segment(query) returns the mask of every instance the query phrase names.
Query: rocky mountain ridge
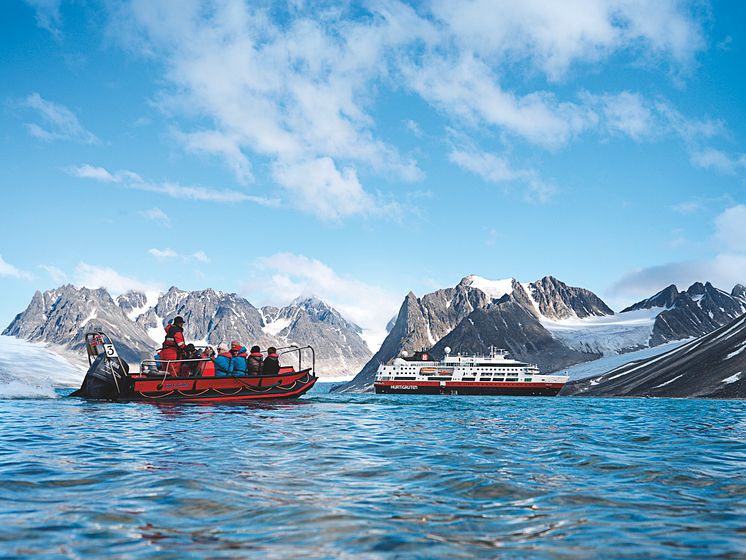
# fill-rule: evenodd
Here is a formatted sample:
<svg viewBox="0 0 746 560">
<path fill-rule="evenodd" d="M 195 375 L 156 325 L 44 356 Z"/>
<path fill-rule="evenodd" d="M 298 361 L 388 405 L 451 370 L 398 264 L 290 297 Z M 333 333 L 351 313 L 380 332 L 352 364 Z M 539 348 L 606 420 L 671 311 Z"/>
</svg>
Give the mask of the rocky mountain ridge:
<svg viewBox="0 0 746 560">
<path fill-rule="evenodd" d="M 148 306 L 148 296 L 140 292 L 128 292 L 119 296 L 115 302 L 104 288 L 93 290 L 66 285 L 58 289 L 35 293 L 27 309 L 16 317 L 3 333 L 32 341 L 51 343 L 75 352 L 83 352 L 83 334 L 91 330 L 101 330 L 113 336 L 122 356 L 129 362 L 134 363 L 151 356 L 163 341 L 165 322 L 180 314 L 186 319 L 185 336 L 191 342 L 216 345 L 220 342 L 237 340 L 249 345 L 258 344 L 261 348 L 311 344 L 316 349 L 316 366 L 321 375 L 337 376 L 356 372 L 370 359 L 371 353 L 360 335 L 360 327 L 344 319 L 336 310 L 317 298 L 300 298 L 283 308 L 263 308 L 276 311 L 274 316 L 269 316 L 238 295 L 209 289 L 190 292 L 173 287 L 159 296 L 152 306 Z M 304 364 L 311 356 L 304 355 Z"/>
<path fill-rule="evenodd" d="M 32 342 L 44 342 L 54 344 L 78 353 L 83 352 L 85 347 L 84 340 L 84 333 L 93 330 L 115 333 L 122 358 L 130 362 L 139 362 L 155 345 L 144 331 L 128 318 L 125 312 L 111 297 L 105 289 L 77 288 L 71 285 L 65 285 L 55 289 L 42 292 L 37 291 L 26 309 L 15 317 L 2 334 L 16 337 Z"/>
</svg>

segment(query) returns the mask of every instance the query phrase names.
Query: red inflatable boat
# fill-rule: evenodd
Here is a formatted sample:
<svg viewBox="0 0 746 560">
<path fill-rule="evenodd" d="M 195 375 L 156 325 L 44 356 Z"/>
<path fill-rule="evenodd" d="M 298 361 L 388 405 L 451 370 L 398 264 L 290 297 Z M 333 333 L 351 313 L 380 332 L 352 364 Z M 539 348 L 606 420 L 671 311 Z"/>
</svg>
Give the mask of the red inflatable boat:
<svg viewBox="0 0 746 560">
<path fill-rule="evenodd" d="M 70 395 L 89 399 L 119 401 L 239 403 L 270 399 L 291 399 L 299 397 L 311 389 L 317 380 L 315 373 L 315 355 L 312 346 L 279 349 L 281 355 L 297 357 L 299 367 L 283 366 L 276 375 L 252 375 L 206 376 L 201 374 L 173 376 L 168 373 L 168 364 L 148 360 L 141 363 L 139 372 L 130 373 L 128 364 L 119 356 L 111 339 L 102 332 L 86 333 L 86 347 L 89 363 L 89 368 L 80 389 Z M 184 370 L 202 371 L 208 368 L 198 367 L 210 359 L 175 361 L 195 366 Z M 311 355 L 311 367 L 302 368 L 302 355 L 308 351 Z"/>
</svg>

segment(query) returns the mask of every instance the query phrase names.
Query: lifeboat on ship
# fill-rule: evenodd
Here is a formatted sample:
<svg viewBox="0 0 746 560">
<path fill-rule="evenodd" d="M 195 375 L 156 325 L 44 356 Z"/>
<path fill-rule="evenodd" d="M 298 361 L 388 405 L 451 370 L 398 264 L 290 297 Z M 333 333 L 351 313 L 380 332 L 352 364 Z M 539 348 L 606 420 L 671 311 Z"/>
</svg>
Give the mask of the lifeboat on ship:
<svg viewBox="0 0 746 560">
<path fill-rule="evenodd" d="M 299 397 L 311 389 L 318 379 L 315 374 L 315 354 L 312 346 L 277 348 L 280 355 L 297 357 L 299 367 L 281 366 L 279 372 L 273 375 L 244 375 L 212 376 L 199 373 L 191 374 L 170 375 L 169 371 L 195 372 L 210 371 L 206 366 L 211 360 L 207 358 L 164 362 L 149 360 L 142 361 L 138 372 L 130 372 L 129 364 L 120 357 L 112 340 L 103 332 L 93 332 L 85 334 L 85 341 L 89 367 L 80 389 L 70 395 L 94 400 L 160 402 L 246 403 L 261 400 L 293 399 Z M 311 366 L 303 368 L 303 355 L 311 355 Z M 179 368 L 168 367 L 178 363 Z"/>
</svg>

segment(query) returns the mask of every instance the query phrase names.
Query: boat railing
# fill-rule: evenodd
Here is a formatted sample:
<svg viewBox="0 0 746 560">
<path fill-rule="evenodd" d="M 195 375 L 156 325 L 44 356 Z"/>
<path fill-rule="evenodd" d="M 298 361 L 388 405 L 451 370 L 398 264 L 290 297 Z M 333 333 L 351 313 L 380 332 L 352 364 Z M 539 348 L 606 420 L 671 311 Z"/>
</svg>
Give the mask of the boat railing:
<svg viewBox="0 0 746 560">
<path fill-rule="evenodd" d="M 303 357 L 303 351 L 310 350 L 311 356 L 311 370 L 314 375 L 316 374 L 315 359 L 315 349 L 310 345 L 300 347 L 294 344 L 285 347 L 277 348 L 278 356 L 288 354 L 297 353 L 298 359 L 298 371 L 302 371 Z"/>
</svg>

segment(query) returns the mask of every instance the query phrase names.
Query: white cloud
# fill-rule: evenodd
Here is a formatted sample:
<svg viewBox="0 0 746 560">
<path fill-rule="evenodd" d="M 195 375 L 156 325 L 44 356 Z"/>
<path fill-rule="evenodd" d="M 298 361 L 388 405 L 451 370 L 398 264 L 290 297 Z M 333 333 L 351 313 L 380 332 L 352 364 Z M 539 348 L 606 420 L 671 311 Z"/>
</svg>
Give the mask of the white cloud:
<svg viewBox="0 0 746 560">
<path fill-rule="evenodd" d="M 113 295 L 117 295 L 125 292 L 131 290 L 146 292 L 155 292 L 160 291 L 160 287 L 153 283 L 145 282 L 123 275 L 111 268 L 98 266 L 82 262 L 76 266 L 74 276 L 76 285 L 93 289 L 100 288 L 105 288 Z"/>
<path fill-rule="evenodd" d="M 746 283 L 746 254 L 723 253 L 708 259 L 693 261 L 674 262 L 656 266 L 639 269 L 625 275 L 612 286 L 612 293 L 630 303 L 649 297 L 671 284 L 676 284 L 679 289 L 685 289 L 693 283 L 709 281 L 718 288 L 729 292 L 736 283 Z"/>
<path fill-rule="evenodd" d="M 37 25 L 40 27 L 49 31 L 55 39 L 60 39 L 62 35 L 61 30 L 62 19 L 60 9 L 61 0 L 24 0 L 35 10 Z"/>
<path fill-rule="evenodd" d="M 680 289 L 684 289 L 696 281 L 709 281 L 714 285 L 729 292 L 736 283 L 746 284 L 746 205 L 737 205 L 727 209 L 717 216 L 714 223 L 715 229 L 713 240 L 717 245 L 718 253 L 708 259 L 674 262 L 636 270 L 624 276 L 612 286 L 612 293 L 632 300 L 648 297 L 670 284 L 676 284 Z"/>
<path fill-rule="evenodd" d="M 277 164 L 273 171 L 274 178 L 290 192 L 290 198 L 294 206 L 307 209 L 321 219 L 336 220 L 352 215 L 371 212 L 376 208 L 373 197 L 364 190 L 357 177 L 355 170 L 351 166 L 338 171 L 332 158 L 320 158 L 313 160 L 291 163 Z"/>
<path fill-rule="evenodd" d="M 525 188 L 525 196 L 527 200 L 537 202 L 547 202 L 556 192 L 556 186 L 543 180 L 534 169 L 514 169 L 506 158 L 497 156 L 493 154 L 468 150 L 455 149 L 450 152 L 449 159 L 459 166 L 480 176 L 486 181 L 494 183 L 519 183 Z"/>
<path fill-rule="evenodd" d="M 687 201 L 676 204 L 671 208 L 678 213 L 683 215 L 687 215 L 695 213 L 703 208 L 703 203 L 698 201 Z"/>
<path fill-rule="evenodd" d="M 251 163 L 241 150 L 239 139 L 225 134 L 219 131 L 199 131 L 189 133 L 177 132 L 176 136 L 190 152 L 203 153 L 218 155 L 224 158 L 240 184 L 245 185 L 253 178 Z"/>
<path fill-rule="evenodd" d="M 444 0 L 435 0 L 432 11 L 443 22 L 462 49 L 471 51 L 486 59 L 495 59 L 501 63 L 509 59 L 527 61 L 542 72 L 551 80 L 562 80 L 574 64 L 595 63 L 607 59 L 617 52 L 627 50 L 638 56 L 648 53 L 659 57 L 673 67 L 686 70 L 696 53 L 704 47 L 701 27 L 684 5 L 676 0 L 662 0 L 655 2 L 640 0 L 569 0 L 562 2 L 546 2 L 542 0 L 525 0 L 518 2 L 507 0 L 477 0 L 455 3 Z"/>
<path fill-rule="evenodd" d="M 171 226 L 172 222 L 169 216 L 159 208 L 155 207 L 150 209 L 138 212 L 139 215 L 146 219 L 154 221 L 158 223 L 167 227 Z"/>
<path fill-rule="evenodd" d="M 190 257 L 195 260 L 204 263 L 209 263 L 210 259 L 208 255 L 203 251 L 198 251 L 196 252 L 191 254 Z"/>
<path fill-rule="evenodd" d="M 300 2 L 290 3 L 281 17 L 265 4 L 228 0 L 205 8 L 198 2 L 184 3 L 175 11 L 169 2 L 139 0 L 115 10 L 110 23 L 125 44 L 162 64 L 166 83 L 155 103 L 168 115 L 198 120 L 200 128 L 176 133 L 187 150 L 214 154 L 226 160 L 241 184 L 251 180 L 250 156 L 268 159 L 276 181 L 314 213 L 332 220 L 380 209 L 381 203 L 360 180 L 370 171 L 416 181 L 423 175 L 416 162 L 382 139 L 372 112 L 378 89 L 391 86 L 408 94 L 413 92 L 461 125 L 505 132 L 546 148 L 557 149 L 586 131 L 621 133 L 638 140 L 649 136 L 656 113 L 637 93 L 603 94 L 603 102 L 563 98 L 538 86 L 519 87 L 512 84 L 536 83 L 537 73 L 551 81 L 566 80 L 575 68 L 602 64 L 616 56 L 632 62 L 639 68 L 664 66 L 674 74 L 685 73 L 704 44 L 701 25 L 690 5 L 673 0 L 578 0 L 550 3 L 542 1 L 474 0 L 456 3 L 439 0 L 413 8 L 396 0 L 367 4 L 365 16 L 345 5 L 332 7 Z M 352 193 L 354 198 L 346 207 L 328 211 L 335 202 L 334 189 Z M 671 110 L 679 134 L 691 136 L 696 126 Z M 301 182 L 298 170 L 313 171 Z"/>
<path fill-rule="evenodd" d="M 198 186 L 189 186 L 167 181 L 161 182 L 148 182 L 135 172 L 125 170 L 110 172 L 104 168 L 85 164 L 83 165 L 70 167 L 67 172 L 76 177 L 95 180 L 103 182 L 120 184 L 128 188 L 157 193 L 180 199 L 185 199 L 223 203 L 251 202 L 265 206 L 278 206 L 279 200 L 249 195 L 241 192 L 229 190 L 219 190 Z"/>
<path fill-rule="evenodd" d="M 179 253 L 169 248 L 162 249 L 152 248 L 147 252 L 158 259 L 178 259 L 187 262 L 192 262 L 209 263 L 210 260 L 207 254 L 203 251 L 198 251 L 188 255 Z"/>
<path fill-rule="evenodd" d="M 52 280 L 54 282 L 59 285 L 64 284 L 67 280 L 67 275 L 64 271 L 59 268 L 55 266 L 49 265 L 38 265 L 44 270 L 45 270 Z"/>
<path fill-rule="evenodd" d="M 549 148 L 559 147 L 581 132 L 596 125 L 598 117 L 593 111 L 578 104 L 558 101 L 552 93 L 541 91 L 520 95 L 504 90 L 489 65 L 471 55 L 466 55 L 458 60 L 437 56 L 432 57 L 422 66 L 410 65 L 403 70 L 412 88 L 425 99 L 434 105 L 455 116 L 467 119 L 476 125 L 481 123 L 505 129 L 534 143 Z"/>
<path fill-rule="evenodd" d="M 206 10 L 195 4 L 185 4 L 176 12 L 168 3 L 135 2 L 126 10 L 137 38 L 131 41 L 149 54 L 156 54 L 166 67 L 166 76 L 174 88 L 163 92 L 157 104 L 170 114 L 197 114 L 207 117 L 213 125 L 209 131 L 182 132 L 181 137 L 188 149 L 220 154 L 228 161 L 242 182 L 248 178 L 249 165 L 246 150 L 268 157 L 283 178 L 293 169 L 311 162 L 331 162 L 331 167 L 346 170 L 330 181 L 329 172 L 318 172 L 318 168 L 303 182 L 280 183 L 307 199 L 323 197 L 325 189 L 339 187 L 339 177 L 350 184 L 358 183 L 355 164 L 407 180 L 418 180 L 422 175 L 416 164 L 373 135 L 374 121 L 366 110 L 371 101 L 370 80 L 388 75 L 387 54 L 393 48 L 417 37 L 417 26 L 428 26 L 410 8 L 396 2 L 376 7 L 376 15 L 360 26 L 340 17 L 344 10 L 291 5 L 291 17 L 278 22 L 266 7 L 229 1 Z M 360 211 L 368 207 L 354 203 L 346 211 Z"/>
<path fill-rule="evenodd" d="M 423 132 L 420 126 L 416 120 L 408 119 L 404 121 L 405 128 L 410 131 L 415 137 L 419 138 L 423 138 Z"/>
<path fill-rule="evenodd" d="M 180 256 L 174 250 L 166 248 L 162 250 L 155 248 L 148 249 L 148 253 L 157 258 L 162 258 L 160 259 L 169 258 L 174 258 Z"/>
<path fill-rule="evenodd" d="M 654 120 L 652 112 L 646 105 L 640 94 L 624 91 L 614 95 L 607 94 L 602 96 L 603 108 L 606 124 L 611 132 L 620 132 L 636 140 L 640 140 L 650 135 L 654 127 Z"/>
<path fill-rule="evenodd" d="M 79 178 L 91 179 L 99 181 L 117 183 L 122 181 L 124 177 L 112 175 L 109 171 L 102 167 L 94 166 L 88 164 L 84 164 L 79 166 L 75 166 L 68 169 L 68 172 L 72 175 Z"/>
<path fill-rule="evenodd" d="M 728 174 L 733 174 L 741 170 L 746 170 L 746 154 L 731 156 L 719 150 L 711 148 L 705 148 L 693 151 L 690 155 L 690 159 L 693 165 L 705 169 L 713 169 L 721 173 Z"/>
<path fill-rule="evenodd" d="M 359 325 L 365 332 L 365 338 L 374 352 L 386 336 L 385 326 L 401 305 L 401 298 L 391 294 L 380 288 L 350 277 L 340 275 L 323 262 L 301 255 L 289 253 L 279 253 L 257 259 L 258 277 L 262 279 L 244 286 L 244 291 L 252 298 L 259 292 L 264 295 L 267 301 L 284 304 L 301 295 L 316 295 L 334 307 L 346 318 Z"/>
<path fill-rule="evenodd" d="M 34 277 L 31 273 L 24 271 L 9 263 L 4 260 L 0 254 L 0 277 L 7 277 L 11 278 L 28 280 L 32 280 Z"/>
<path fill-rule="evenodd" d="M 25 123 L 26 128 L 30 135 L 46 141 L 53 140 L 67 140 L 90 144 L 99 144 L 100 140 L 92 133 L 84 128 L 72 111 L 63 105 L 46 100 L 37 93 L 33 93 L 20 102 L 21 106 L 35 111 L 42 123 Z"/>
<path fill-rule="evenodd" d="M 729 251 L 746 254 L 746 205 L 741 204 L 729 208 L 716 217 L 715 222 L 716 234 L 715 232 L 716 239 L 722 243 Z M 746 269 L 743 269 L 743 275 L 746 276 Z"/>
</svg>

